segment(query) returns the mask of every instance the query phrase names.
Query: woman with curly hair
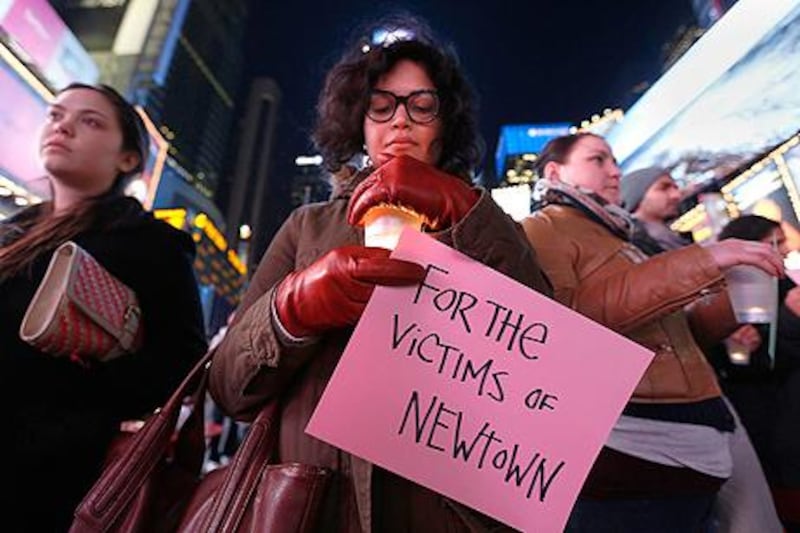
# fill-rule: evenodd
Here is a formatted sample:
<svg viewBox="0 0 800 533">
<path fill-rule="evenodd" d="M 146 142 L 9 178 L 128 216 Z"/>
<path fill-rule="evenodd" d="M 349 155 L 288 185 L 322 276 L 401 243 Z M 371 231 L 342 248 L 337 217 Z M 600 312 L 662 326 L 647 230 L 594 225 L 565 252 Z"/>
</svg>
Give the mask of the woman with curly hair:
<svg viewBox="0 0 800 533">
<path fill-rule="evenodd" d="M 384 202 L 411 208 L 427 220 L 423 229 L 440 241 L 536 290 L 550 290 L 520 229 L 492 200 L 487 192 L 472 185 L 471 176 L 482 155 L 471 91 L 452 50 L 437 44 L 417 20 L 396 19 L 383 27 L 382 41 L 360 41 L 330 70 L 319 100 L 315 140 L 329 170 L 336 175 L 332 197 L 327 202 L 303 206 L 292 213 L 277 234 L 262 259 L 229 332 L 218 349 L 211 370 L 211 390 L 221 407 L 241 418 L 251 418 L 265 402 L 279 396 L 282 404 L 278 460 L 324 466 L 335 472 L 333 487 L 327 493 L 320 525 L 329 531 L 477 531 L 498 526 L 492 521 L 429 490 L 305 434 L 304 429 L 376 285 L 414 285 L 425 275 L 421 265 L 390 258 L 388 249 L 364 246 L 364 231 L 358 224 L 369 209 Z M 354 159 L 365 153 L 370 161 L 363 169 L 348 171 Z M 344 421 L 352 415 L 340 413 Z"/>
</svg>

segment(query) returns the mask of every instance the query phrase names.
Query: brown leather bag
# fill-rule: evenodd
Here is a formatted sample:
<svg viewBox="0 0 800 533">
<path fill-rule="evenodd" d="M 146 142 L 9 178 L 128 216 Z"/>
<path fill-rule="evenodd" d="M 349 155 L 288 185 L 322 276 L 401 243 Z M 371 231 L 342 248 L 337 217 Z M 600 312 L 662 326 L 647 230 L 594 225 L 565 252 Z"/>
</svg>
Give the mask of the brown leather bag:
<svg viewBox="0 0 800 533">
<path fill-rule="evenodd" d="M 298 532 L 313 531 L 331 472 L 325 468 L 298 464 L 270 464 L 277 441 L 278 401 L 269 402 L 255 419 L 229 465 L 213 471 L 201 479 L 200 473 L 205 450 L 203 408 L 211 354 L 207 354 L 191 372 L 163 407 L 150 417 L 135 435 L 127 449 L 109 464 L 76 510 L 70 533 L 123 531 L 128 532 Z M 173 439 L 182 401 L 194 388 L 192 412 Z"/>
</svg>

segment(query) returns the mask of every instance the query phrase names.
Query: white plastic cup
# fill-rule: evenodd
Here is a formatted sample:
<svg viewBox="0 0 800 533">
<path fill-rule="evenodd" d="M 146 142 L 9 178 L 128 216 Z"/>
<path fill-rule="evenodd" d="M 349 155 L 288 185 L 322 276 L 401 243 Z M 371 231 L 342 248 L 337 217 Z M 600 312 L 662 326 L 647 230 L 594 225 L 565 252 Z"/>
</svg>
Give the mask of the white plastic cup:
<svg viewBox="0 0 800 533">
<path fill-rule="evenodd" d="M 380 206 L 370 209 L 364 217 L 365 246 L 380 247 L 393 250 L 396 246 L 403 228 L 408 227 L 421 231 L 423 220 L 422 216 L 412 211 L 392 206 Z"/>
<path fill-rule="evenodd" d="M 757 267 L 746 265 L 738 265 L 725 270 L 725 277 L 727 282 L 729 295 L 738 323 L 772 323 L 776 318 L 778 299 L 778 292 L 777 279 Z"/>
</svg>

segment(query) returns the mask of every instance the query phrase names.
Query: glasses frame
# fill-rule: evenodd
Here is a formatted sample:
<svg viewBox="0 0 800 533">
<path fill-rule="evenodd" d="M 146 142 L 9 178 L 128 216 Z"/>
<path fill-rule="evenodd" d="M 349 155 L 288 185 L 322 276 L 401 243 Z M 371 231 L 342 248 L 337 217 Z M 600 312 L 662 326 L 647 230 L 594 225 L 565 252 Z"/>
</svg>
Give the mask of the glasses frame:
<svg viewBox="0 0 800 533">
<path fill-rule="evenodd" d="M 375 94 L 387 95 L 392 97 L 394 104 L 391 114 L 386 119 L 377 119 L 371 115 L 369 101 L 366 108 L 366 114 L 369 119 L 377 123 L 385 123 L 391 121 L 396 114 L 397 110 L 401 104 L 404 106 L 407 116 L 413 123 L 421 125 L 430 124 L 438 118 L 441 108 L 441 104 L 438 91 L 431 89 L 424 89 L 416 90 L 404 96 L 400 96 L 390 91 L 379 89 L 374 89 L 370 91 L 370 98 Z M 414 118 L 409 108 L 408 103 L 409 100 L 420 94 L 429 94 L 433 96 L 436 103 L 436 111 L 428 121 L 420 121 Z"/>
</svg>

